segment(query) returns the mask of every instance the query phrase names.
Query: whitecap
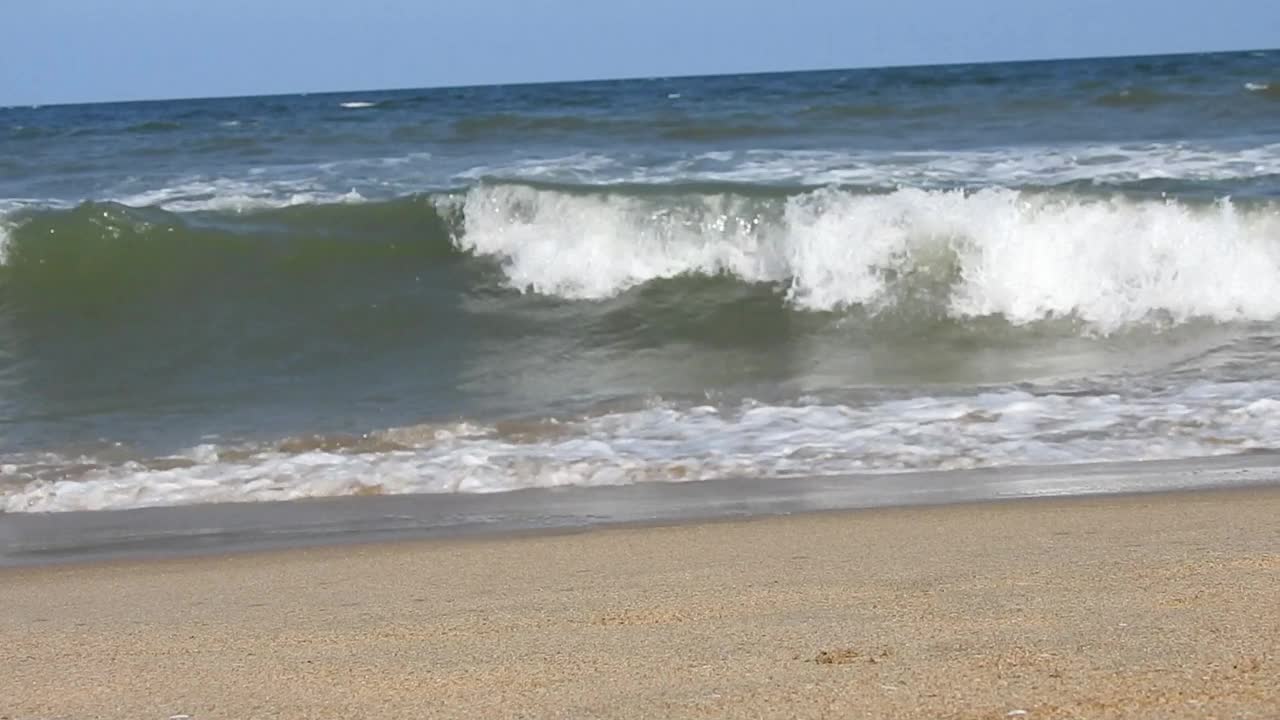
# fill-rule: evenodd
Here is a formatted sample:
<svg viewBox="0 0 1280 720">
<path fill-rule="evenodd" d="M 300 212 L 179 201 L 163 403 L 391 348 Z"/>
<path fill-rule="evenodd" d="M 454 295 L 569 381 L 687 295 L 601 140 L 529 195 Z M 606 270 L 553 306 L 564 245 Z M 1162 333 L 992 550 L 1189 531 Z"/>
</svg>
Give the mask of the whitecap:
<svg viewBox="0 0 1280 720">
<path fill-rule="evenodd" d="M 984 185 L 1016 186 L 1029 183 L 1041 186 L 1083 182 L 1106 184 L 1158 179 L 1198 181 L 1235 180 L 1280 173 L 1280 142 L 1233 149 L 1182 142 L 1130 144 L 1082 144 L 955 151 L 910 151 L 778 150 L 717 151 L 656 163 L 634 163 L 633 158 L 595 153 L 578 153 L 556 158 L 529 158 L 505 164 L 477 166 L 454 176 L 462 181 L 489 177 L 598 184 L 611 183 L 659 183 L 709 182 L 823 185 L 858 185 L 876 187 L 910 186 L 924 188 Z"/>
<path fill-rule="evenodd" d="M 312 204 L 361 203 L 367 199 L 354 189 L 343 191 L 325 188 L 310 179 L 245 180 L 228 178 L 193 178 L 152 190 L 115 196 L 114 201 L 134 207 L 157 207 L 173 212 L 231 211 L 237 212 Z"/>
<path fill-rule="evenodd" d="M 1269 320 L 1280 317 L 1280 214 L 1273 208 L 1244 212 L 1227 200 L 1201 208 L 1176 202 L 1029 194 L 1001 188 L 972 192 L 907 189 L 876 196 L 827 188 L 779 200 L 771 214 L 747 198 L 728 194 L 686 197 L 680 205 L 626 194 L 579 195 L 520 185 L 483 185 L 470 190 L 462 201 L 465 219 L 457 244 L 466 251 L 499 259 L 512 289 L 588 301 L 612 297 L 652 280 L 689 274 L 732 275 L 745 281 L 778 284 L 796 309 L 825 311 L 860 306 L 874 313 L 899 301 L 896 282 L 918 278 L 945 285 L 942 312 L 957 319 L 997 315 L 1016 325 L 1069 316 L 1104 334 L 1154 318 L 1177 323 L 1201 317 L 1220 321 Z"/>
<path fill-rule="evenodd" d="M 884 400 L 863 405 L 814 402 L 792 405 L 749 402 L 729 407 L 653 404 L 643 409 L 603 414 L 564 422 L 555 432 L 515 438 L 491 426 L 464 423 L 454 427 L 400 428 L 383 433 L 392 445 L 375 452 L 347 452 L 325 446 L 291 450 L 288 442 L 254 448 L 201 446 L 168 461 L 101 464 L 88 457 L 8 458 L 0 494 L 0 511 L 9 513 L 115 509 L 214 502 L 272 501 L 369 493 L 494 493 L 533 488 L 849 474 L 961 470 L 974 468 L 1193 458 L 1246 452 L 1280 446 L 1280 404 L 1266 399 L 1280 395 L 1280 381 L 1257 381 L 1081 394 L 994 389 L 971 395 L 939 395 Z M 74 471 L 49 473 L 58 463 Z"/>
</svg>

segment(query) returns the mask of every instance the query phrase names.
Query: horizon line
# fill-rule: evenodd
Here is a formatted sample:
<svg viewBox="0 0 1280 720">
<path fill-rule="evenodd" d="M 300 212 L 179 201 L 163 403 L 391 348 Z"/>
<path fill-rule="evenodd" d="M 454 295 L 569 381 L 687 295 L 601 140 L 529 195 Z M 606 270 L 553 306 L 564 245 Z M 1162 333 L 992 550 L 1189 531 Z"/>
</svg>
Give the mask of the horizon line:
<svg viewBox="0 0 1280 720">
<path fill-rule="evenodd" d="M 99 100 L 40 103 L 14 103 L 0 106 L 1 110 L 100 105 L 135 104 L 215 100 L 260 99 L 316 95 L 320 96 L 362 93 L 393 93 L 417 90 L 427 91 L 489 88 L 668 80 L 680 80 L 738 76 L 749 77 L 790 74 L 853 71 L 859 72 L 901 69 L 919 69 L 970 66 L 1008 65 L 1109 60 L 1280 52 L 1280 47 L 1103 55 L 1090 55 L 955 62 L 935 62 L 798 68 L 782 70 L 762 70 L 664 75 L 631 75 L 551 80 L 538 80 L 428 85 L 354 89 L 327 89 L 280 92 L 137 98 L 120 100 Z"/>
</svg>

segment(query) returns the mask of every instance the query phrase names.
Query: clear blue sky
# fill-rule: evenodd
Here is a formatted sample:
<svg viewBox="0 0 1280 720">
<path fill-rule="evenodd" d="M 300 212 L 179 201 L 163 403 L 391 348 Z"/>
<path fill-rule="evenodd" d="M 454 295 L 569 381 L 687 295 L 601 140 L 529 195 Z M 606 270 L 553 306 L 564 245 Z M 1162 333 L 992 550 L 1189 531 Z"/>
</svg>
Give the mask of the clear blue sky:
<svg viewBox="0 0 1280 720">
<path fill-rule="evenodd" d="M 854 0 L 324 0 L 12 0 L 0 14 L 6 27 L 0 38 L 0 105 L 387 88 L 600 78 L 1264 48 L 1280 46 L 1280 0 Z"/>
</svg>

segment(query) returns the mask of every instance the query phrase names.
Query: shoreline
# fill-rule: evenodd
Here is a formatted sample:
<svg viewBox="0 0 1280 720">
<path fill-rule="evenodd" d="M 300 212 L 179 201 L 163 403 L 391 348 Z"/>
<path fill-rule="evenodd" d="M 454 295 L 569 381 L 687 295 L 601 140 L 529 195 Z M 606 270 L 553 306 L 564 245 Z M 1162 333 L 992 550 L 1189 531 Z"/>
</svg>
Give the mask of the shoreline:
<svg viewBox="0 0 1280 720">
<path fill-rule="evenodd" d="M 489 494 L 418 494 L 313 498 L 277 502 L 209 504 L 79 512 L 0 514 L 0 568 L 133 559 L 199 556 L 281 549 L 437 539 L 570 533 L 615 527 L 646 527 L 874 508 L 932 506 L 1046 498 L 1071 498 L 1266 487 L 1280 484 L 1280 461 L 1273 452 L 1181 460 L 994 468 L 937 472 L 800 477 L 776 479 L 738 478 L 681 483 L 641 483 L 632 485 L 538 489 Z"/>
<path fill-rule="evenodd" d="M 596 524 L 514 529 L 481 529 L 476 531 L 390 538 L 360 537 L 338 539 L 326 537 L 309 541 L 260 544 L 227 548 L 214 547 L 162 553 L 110 554 L 104 557 L 81 557 L 0 564 L 0 580 L 7 574 L 48 569 L 84 569 L 256 558 L 286 557 L 296 553 L 344 553 L 433 547 L 456 544 L 460 546 L 489 543 L 517 543 L 523 540 L 543 540 L 601 533 L 657 531 L 795 520 L 855 517 L 865 514 L 884 514 L 993 508 L 1009 505 L 1052 505 L 1067 509 L 1075 503 L 1117 502 L 1187 498 L 1244 495 L 1274 492 L 1280 494 L 1280 478 L 1273 482 L 1233 486 L 1105 492 L 1071 495 L 1025 496 L 932 503 L 915 503 L 806 509 L 796 511 L 739 515 L 694 515 L 687 518 L 614 521 Z"/>
<path fill-rule="evenodd" d="M 193 718 L 410 717 L 1007 717 L 1088 718 L 1273 717 L 1280 711 L 1280 614 L 1270 610 L 1280 583 L 1280 487 L 867 509 L 515 537 L 492 536 L 320 547 L 0 570 L 0 660 L 10 671 L 7 717 Z"/>
</svg>

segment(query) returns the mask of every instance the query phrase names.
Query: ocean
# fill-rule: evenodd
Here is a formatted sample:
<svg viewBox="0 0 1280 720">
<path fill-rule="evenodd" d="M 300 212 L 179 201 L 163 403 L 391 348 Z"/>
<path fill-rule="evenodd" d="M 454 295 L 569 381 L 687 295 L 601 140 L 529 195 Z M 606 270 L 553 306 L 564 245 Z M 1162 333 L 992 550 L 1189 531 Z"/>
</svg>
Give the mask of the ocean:
<svg viewBox="0 0 1280 720">
<path fill-rule="evenodd" d="M 582 488 L 713 484 L 689 502 L 720 503 L 742 488 L 853 484 L 891 494 L 899 477 L 936 487 L 1012 476 L 1020 494 L 1144 489 L 1095 467 L 1158 468 L 1130 476 L 1156 478 L 1215 456 L 1264 458 L 1280 444 L 1280 51 L 36 107 L 0 108 L 0 513 L 15 515 L 362 496 L 384 508 L 427 506 L 444 495 L 484 495 L 517 516 L 521 501 L 547 515 Z M 1088 465 L 1095 482 L 1038 486 L 1036 480 Z"/>
</svg>

